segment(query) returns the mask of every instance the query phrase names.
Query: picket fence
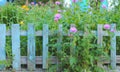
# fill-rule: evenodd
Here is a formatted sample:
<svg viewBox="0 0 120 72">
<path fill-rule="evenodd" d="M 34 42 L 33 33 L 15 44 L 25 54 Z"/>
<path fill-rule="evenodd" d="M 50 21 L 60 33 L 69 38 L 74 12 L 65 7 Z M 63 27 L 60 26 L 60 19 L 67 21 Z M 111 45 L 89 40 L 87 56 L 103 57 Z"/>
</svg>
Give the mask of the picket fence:
<svg viewBox="0 0 120 72">
<path fill-rule="evenodd" d="M 47 24 L 43 24 L 43 31 L 35 31 L 34 25 L 32 24 L 28 24 L 28 29 L 29 30 L 25 31 L 20 30 L 20 28 L 19 24 L 12 24 L 11 26 L 11 30 L 9 31 L 6 30 L 6 24 L 0 24 L 0 61 L 5 60 L 7 59 L 6 54 L 5 48 L 6 42 L 6 36 L 11 36 L 12 40 L 11 38 L 12 46 L 12 54 L 14 55 L 12 63 L 12 68 L 16 70 L 21 70 L 21 64 L 27 64 L 27 68 L 31 70 L 35 70 L 36 68 L 36 64 L 42 64 L 42 69 L 46 69 L 48 68 L 48 48 L 47 43 L 48 45 L 49 35 L 51 35 L 52 34 L 50 30 L 49 29 Z M 120 56 L 116 55 L 116 36 L 120 36 L 120 31 L 116 31 L 116 24 L 111 24 L 111 29 L 114 29 L 115 31 L 113 36 L 112 34 L 111 41 L 111 48 L 112 48 L 110 53 L 111 53 L 110 61 L 103 62 L 106 63 L 110 63 L 113 69 L 117 68 L 116 67 L 116 63 L 120 63 Z M 102 46 L 103 36 L 110 36 L 109 32 L 103 31 L 103 26 L 102 24 L 98 24 L 97 26 L 97 30 L 96 31 L 92 31 L 92 33 L 96 35 L 98 38 L 97 43 L 101 46 Z M 43 38 L 43 43 L 42 56 L 36 56 L 35 53 L 35 47 L 36 49 L 35 42 L 35 37 L 38 36 L 42 36 Z M 27 36 L 27 56 L 21 56 L 20 53 L 20 36 Z M 64 31 L 62 29 L 62 24 L 60 24 L 57 31 L 59 32 L 59 35 L 61 35 L 65 36 L 66 34 L 66 36 L 70 34 L 71 33 L 64 33 Z M 50 60 L 52 64 L 57 64 L 57 58 L 54 56 L 52 56 L 49 60 Z M 79 35 L 82 36 L 86 33 L 82 31 L 79 31 Z M 61 41 L 62 43 L 62 37 L 60 36 L 58 39 L 59 44 Z M 4 67 L 4 65 L 0 65 L 0 69 L 3 69 Z M 61 48 L 59 45 L 58 50 Z"/>
</svg>

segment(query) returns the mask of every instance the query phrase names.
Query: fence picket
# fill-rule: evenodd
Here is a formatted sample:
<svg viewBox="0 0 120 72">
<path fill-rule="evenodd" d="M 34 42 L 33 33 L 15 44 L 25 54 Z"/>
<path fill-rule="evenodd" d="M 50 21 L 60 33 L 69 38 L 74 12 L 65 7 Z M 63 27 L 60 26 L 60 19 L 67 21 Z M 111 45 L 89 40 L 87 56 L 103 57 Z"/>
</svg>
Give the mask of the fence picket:
<svg viewBox="0 0 120 72">
<path fill-rule="evenodd" d="M 12 63 L 13 69 L 18 70 L 22 69 L 21 68 L 20 54 L 20 29 L 19 24 L 12 24 L 12 31 L 11 29 L 12 35 L 11 33 L 12 37 L 12 47 L 13 61 L 13 65 Z"/>
<path fill-rule="evenodd" d="M 62 28 L 62 24 L 60 24 L 59 27 L 58 31 L 58 35 L 59 37 L 57 41 L 59 45 L 58 46 L 57 51 L 61 50 L 62 37 L 62 32 L 63 32 Z"/>
<path fill-rule="evenodd" d="M 36 58 L 35 55 L 35 47 L 36 49 L 35 44 L 35 32 L 34 25 L 32 24 L 28 24 L 28 45 L 27 43 L 28 47 L 27 50 L 28 48 L 27 52 L 28 50 L 28 69 L 31 70 L 35 70 L 35 63 L 36 65 L 35 58 Z"/>
<path fill-rule="evenodd" d="M 20 49 L 20 35 L 24 36 L 28 36 L 28 58 L 24 58 L 25 59 L 21 62 L 27 61 L 26 62 L 22 64 L 28 64 L 28 69 L 30 70 L 34 70 L 36 69 L 35 65 L 39 63 L 43 65 L 43 69 L 47 69 L 48 67 L 48 46 L 47 46 L 49 38 L 48 36 L 50 35 L 48 27 L 48 25 L 46 24 L 43 25 L 43 32 L 41 31 L 35 32 L 34 25 L 30 24 L 28 26 L 28 32 L 24 31 L 23 32 L 22 30 L 20 34 L 20 27 L 19 24 L 13 24 L 11 27 L 11 32 L 7 32 L 9 33 L 7 35 L 6 29 L 6 25 L 4 24 L 0 24 L 0 61 L 5 60 L 6 60 L 5 46 L 6 42 L 6 36 L 10 36 L 11 34 L 12 38 L 12 47 L 13 61 L 12 65 L 13 69 L 18 70 L 22 69 L 21 68 Z M 95 31 L 91 33 L 97 34 L 98 40 L 97 39 L 97 44 L 101 46 L 99 47 L 102 47 L 103 40 L 103 36 L 110 36 L 111 38 L 111 57 L 110 61 L 112 69 L 115 69 L 116 67 L 116 61 L 117 63 L 116 59 L 116 36 L 120 36 L 118 33 L 120 33 L 120 31 L 117 32 L 116 29 L 116 25 L 114 24 L 111 25 L 111 30 L 114 32 L 110 32 L 113 34 L 106 33 L 108 32 L 103 31 L 102 27 L 104 26 L 99 24 L 98 24 L 97 28 L 97 32 Z M 35 36 L 43 36 L 43 48 L 42 55 L 43 53 L 42 59 L 40 58 L 36 58 L 35 53 Z M 57 41 L 59 46 L 57 47 L 57 51 L 60 51 L 62 47 L 61 45 L 63 36 L 68 36 L 63 34 L 64 33 L 62 29 L 62 25 L 59 25 L 59 31 L 58 29 L 59 34 L 58 34 L 59 36 Z M 80 36 L 85 36 L 85 38 L 88 34 L 89 36 L 89 31 L 88 33 L 87 26 L 84 33 L 80 32 Z M 0 70 L 4 69 L 5 67 L 5 65 L 1 64 L 0 65 Z M 54 64 L 56 64 L 55 60 L 56 61 L 57 61 L 57 65 L 60 64 L 57 60 L 59 59 L 56 60 L 55 57 L 51 59 L 54 59 Z M 103 63 L 98 63 L 99 66 L 103 65 L 101 64 Z M 118 58 L 117 60 L 119 60 L 119 57 Z M 56 69 L 58 70 L 61 68 L 57 69 L 59 68 Z M 37 60 L 38 63 L 36 63 Z M 117 61 L 119 62 L 120 62 L 120 61 Z M 27 60 L 28 59 L 28 62 Z M 39 61 L 41 62 L 38 62 Z"/>
<path fill-rule="evenodd" d="M 63 32 L 62 28 L 62 24 L 60 24 L 58 28 L 59 28 L 58 31 L 58 36 L 59 36 L 57 41 L 58 45 L 57 48 L 57 52 L 61 52 L 60 51 L 62 47 L 61 42 L 62 44 L 62 40 L 63 36 L 62 38 L 63 33 L 61 32 Z M 57 59 L 57 71 L 61 70 L 60 69 L 59 66 L 60 62 L 59 64 L 59 59 Z"/>
<path fill-rule="evenodd" d="M 97 36 L 98 40 L 97 38 L 97 44 L 101 47 L 102 47 L 103 37 L 103 25 L 102 24 L 98 24 L 97 27 Z M 100 62 L 98 62 L 98 66 L 102 67 L 102 63 Z"/>
<path fill-rule="evenodd" d="M 48 41 L 48 34 L 49 30 L 48 29 L 48 25 L 47 24 L 43 24 L 43 69 L 47 69 L 48 67 L 48 45 L 47 47 Z"/>
<path fill-rule="evenodd" d="M 116 69 L 116 32 L 115 34 L 116 30 L 116 25 L 115 24 L 111 24 L 111 32 L 113 32 L 113 34 L 111 34 L 111 65 L 112 69 Z"/>
<path fill-rule="evenodd" d="M 101 46 L 99 47 L 102 47 L 103 36 L 102 32 L 103 33 L 102 29 L 103 25 L 102 24 L 98 24 L 97 27 L 97 38 L 98 36 L 97 44 Z"/>
<path fill-rule="evenodd" d="M 5 37 L 6 33 L 6 25 L 4 24 L 0 24 L 0 61 L 5 60 L 6 60 L 5 48 L 6 40 L 6 35 Z M 4 65 L 1 65 L 0 63 L 0 70 L 4 69 Z"/>
</svg>

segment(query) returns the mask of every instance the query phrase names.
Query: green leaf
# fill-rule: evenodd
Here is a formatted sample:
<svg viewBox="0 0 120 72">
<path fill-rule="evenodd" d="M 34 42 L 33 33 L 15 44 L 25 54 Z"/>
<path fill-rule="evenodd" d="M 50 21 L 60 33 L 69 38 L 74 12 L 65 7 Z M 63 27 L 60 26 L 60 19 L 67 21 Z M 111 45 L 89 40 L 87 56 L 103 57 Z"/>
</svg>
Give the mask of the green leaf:
<svg viewBox="0 0 120 72">
<path fill-rule="evenodd" d="M 77 63 L 76 57 L 74 57 L 70 56 L 70 64 L 71 66 Z"/>
</svg>

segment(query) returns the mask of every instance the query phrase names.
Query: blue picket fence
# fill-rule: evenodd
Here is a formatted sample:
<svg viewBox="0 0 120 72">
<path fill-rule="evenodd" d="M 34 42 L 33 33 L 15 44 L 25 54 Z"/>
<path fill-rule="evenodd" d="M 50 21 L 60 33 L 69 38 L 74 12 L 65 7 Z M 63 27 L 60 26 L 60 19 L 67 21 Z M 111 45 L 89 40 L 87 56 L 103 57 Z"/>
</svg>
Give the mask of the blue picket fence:
<svg viewBox="0 0 120 72">
<path fill-rule="evenodd" d="M 49 36 L 51 33 L 51 31 L 49 29 L 47 24 L 43 24 L 43 30 L 41 31 L 35 31 L 34 25 L 32 24 L 28 24 L 28 29 L 29 30 L 25 31 L 20 30 L 20 25 L 18 24 L 12 24 L 11 26 L 11 30 L 9 31 L 6 30 L 6 24 L 0 24 L 0 61 L 5 60 L 7 59 L 6 54 L 5 48 L 6 42 L 6 36 L 11 36 L 12 40 L 11 38 L 12 46 L 12 54 L 14 55 L 12 63 L 12 68 L 16 70 L 21 70 L 21 64 L 27 64 L 28 68 L 28 69 L 33 70 L 37 69 L 36 68 L 36 64 L 42 64 L 42 68 L 45 69 L 49 68 L 48 67 L 48 60 L 51 61 L 52 64 L 57 64 L 58 62 L 57 63 L 57 58 L 54 56 L 52 56 L 49 60 L 48 53 L 48 46 L 47 46 L 48 44 Z M 116 25 L 112 23 L 111 28 L 115 30 L 115 32 L 112 33 L 114 33 L 111 38 L 111 55 L 110 62 L 109 61 L 106 63 L 110 63 L 112 67 L 114 70 L 116 67 L 116 63 L 120 63 L 119 58 L 120 57 L 116 55 L 116 36 L 120 36 L 120 31 L 116 31 Z M 109 32 L 103 31 L 103 26 L 102 24 L 98 24 L 97 29 L 96 31 L 92 31 L 92 33 L 96 35 L 98 38 L 97 43 L 101 46 L 102 46 L 103 38 L 103 36 L 110 36 Z M 38 36 L 42 36 L 43 40 L 42 39 L 43 43 L 42 56 L 36 56 L 35 53 L 36 48 L 35 41 L 35 37 Z M 21 56 L 20 53 L 21 52 L 20 49 L 20 36 L 27 36 L 27 56 Z M 62 41 L 62 36 L 60 35 L 67 36 L 71 33 L 64 33 L 64 31 L 62 29 L 62 25 L 59 25 L 58 30 L 60 37 L 58 38 L 58 42 L 61 43 Z M 79 30 L 79 35 L 82 36 L 85 34 L 86 34 L 86 32 L 80 31 Z M 3 69 L 5 66 L 4 65 L 0 65 L 0 69 Z M 61 48 L 60 46 L 56 49 L 58 49 L 58 52 Z"/>
</svg>

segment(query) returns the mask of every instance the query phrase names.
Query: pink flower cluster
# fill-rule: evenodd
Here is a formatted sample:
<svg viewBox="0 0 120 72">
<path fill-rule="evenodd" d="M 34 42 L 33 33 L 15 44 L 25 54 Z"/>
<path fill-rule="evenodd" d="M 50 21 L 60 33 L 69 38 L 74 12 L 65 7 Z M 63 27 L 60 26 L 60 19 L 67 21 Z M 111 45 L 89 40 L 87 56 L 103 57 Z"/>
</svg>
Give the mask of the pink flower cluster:
<svg viewBox="0 0 120 72">
<path fill-rule="evenodd" d="M 104 26 L 104 30 L 105 29 L 109 30 L 111 27 L 109 24 L 105 24 Z"/>
<path fill-rule="evenodd" d="M 62 3 L 58 1 L 55 2 L 56 5 L 60 5 Z"/>
<path fill-rule="evenodd" d="M 55 14 L 54 19 L 54 21 L 58 22 L 58 20 L 62 17 L 60 13 L 56 13 L 58 14 Z"/>
<path fill-rule="evenodd" d="M 78 0 L 72 0 L 73 4 L 74 3 L 78 2 Z"/>
<path fill-rule="evenodd" d="M 102 7 L 102 8 L 106 9 L 104 8 L 107 8 L 107 6 L 103 4 Z"/>
<path fill-rule="evenodd" d="M 57 9 L 57 14 L 55 14 L 54 19 L 55 22 L 59 22 L 57 21 L 62 18 L 62 15 L 60 13 L 63 11 L 59 9 L 58 11 Z M 60 5 L 62 3 L 58 1 L 55 2 L 56 5 Z"/>
<path fill-rule="evenodd" d="M 38 3 L 34 2 L 30 2 L 30 5 L 34 6 L 35 5 L 39 5 L 44 6 L 44 2 L 43 4 L 40 0 Z"/>
<path fill-rule="evenodd" d="M 112 30 L 110 24 L 105 24 L 104 27 L 104 29 L 109 30 L 111 31 L 109 32 L 115 32 L 115 30 L 113 28 Z"/>
<path fill-rule="evenodd" d="M 35 3 L 33 2 L 31 2 L 31 5 L 35 5 Z"/>
<path fill-rule="evenodd" d="M 102 2 L 104 2 L 104 0 L 99 0 Z"/>
<path fill-rule="evenodd" d="M 55 13 L 54 20 L 55 22 L 59 22 L 57 21 L 62 18 L 62 15 L 60 13 L 63 11 L 59 10 L 57 11 L 58 13 L 56 15 Z M 60 5 L 62 3 L 60 1 L 56 1 L 55 3 L 56 5 Z"/>
<path fill-rule="evenodd" d="M 70 32 L 75 33 L 77 32 L 77 29 L 73 23 L 70 28 Z"/>
</svg>

